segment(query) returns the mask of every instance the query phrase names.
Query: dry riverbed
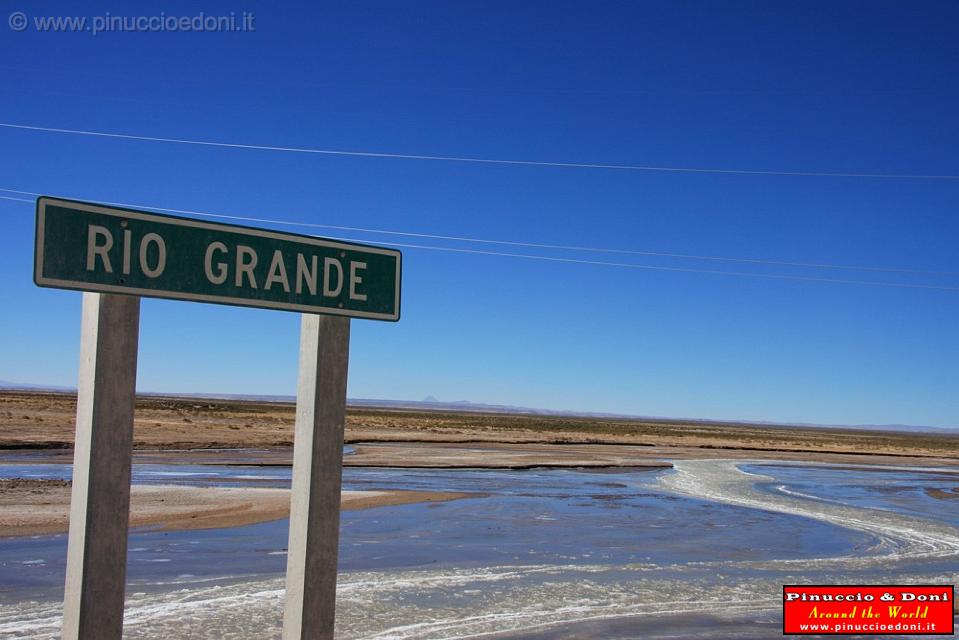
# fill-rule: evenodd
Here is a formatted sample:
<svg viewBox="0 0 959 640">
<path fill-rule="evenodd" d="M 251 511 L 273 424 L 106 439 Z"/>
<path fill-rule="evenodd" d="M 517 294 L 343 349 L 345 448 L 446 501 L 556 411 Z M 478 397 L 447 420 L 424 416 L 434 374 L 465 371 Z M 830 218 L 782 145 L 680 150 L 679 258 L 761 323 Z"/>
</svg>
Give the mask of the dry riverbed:
<svg viewBox="0 0 959 640">
<path fill-rule="evenodd" d="M 951 433 L 915 433 L 732 423 L 519 414 L 381 409 L 351 407 L 347 416 L 346 440 L 356 451 L 344 459 L 345 466 L 368 467 L 521 469 L 528 468 L 650 468 L 671 466 L 670 460 L 714 458 L 791 460 L 840 464 L 959 465 L 959 435 Z M 136 400 L 134 463 L 287 466 L 291 465 L 294 406 L 288 403 L 147 396 Z M 275 488 L 223 488 L 135 485 L 132 492 L 131 525 L 173 529 L 229 527 L 283 518 L 288 515 L 289 491 Z M 76 396 L 64 393 L 0 391 L 0 451 L 21 452 L 33 463 L 71 463 Z M 0 483 L 0 536 L 62 532 L 67 530 L 70 489 L 63 481 L 6 480 Z M 402 491 L 343 492 L 344 510 L 468 497 L 457 493 Z M 954 491 L 934 497 L 953 498 Z"/>
<path fill-rule="evenodd" d="M 290 494 L 287 489 L 202 487 L 154 485 L 133 485 L 131 492 L 130 527 L 155 527 L 162 530 L 220 528 L 240 526 L 284 518 L 289 514 Z M 68 529 L 71 486 L 68 481 L 52 480 L 12 479 L 0 481 L 0 537 L 63 533 Z M 341 501 L 342 510 L 350 510 L 425 502 L 439 502 L 472 496 L 465 493 L 405 491 L 343 491 Z"/>
<path fill-rule="evenodd" d="M 752 457 L 762 457 L 764 452 L 814 457 L 834 455 L 956 459 L 959 454 L 959 433 L 911 433 L 841 428 L 817 428 L 746 423 L 520 414 L 384 409 L 351 406 L 347 411 L 346 441 L 350 443 L 416 443 L 495 446 L 539 445 L 614 445 L 635 448 L 636 454 L 646 458 L 681 457 L 731 457 L 743 452 Z M 134 446 L 139 449 L 187 450 L 208 449 L 284 448 L 292 445 L 294 406 L 289 403 L 147 396 L 137 399 Z M 0 391 L 0 449 L 70 449 L 74 441 L 75 394 Z"/>
</svg>

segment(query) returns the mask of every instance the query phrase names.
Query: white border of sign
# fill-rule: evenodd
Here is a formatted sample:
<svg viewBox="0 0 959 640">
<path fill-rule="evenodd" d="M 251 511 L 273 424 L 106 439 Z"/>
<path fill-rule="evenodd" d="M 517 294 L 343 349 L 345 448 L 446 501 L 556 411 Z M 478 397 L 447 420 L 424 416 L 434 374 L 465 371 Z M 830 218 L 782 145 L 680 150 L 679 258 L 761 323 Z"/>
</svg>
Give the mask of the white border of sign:
<svg viewBox="0 0 959 640">
<path fill-rule="evenodd" d="M 40 196 L 37 201 L 37 218 L 34 280 L 37 285 L 69 289 L 203 302 L 250 307 L 287 310 L 313 314 L 321 314 L 394 321 L 400 320 L 402 254 L 397 250 L 341 242 L 303 235 L 278 233 L 258 228 L 200 221 L 174 216 L 158 215 L 116 207 L 109 207 L 63 199 Z M 237 233 L 260 237 L 297 242 L 323 247 L 395 256 L 397 262 L 395 288 L 394 314 L 385 314 L 306 305 L 302 305 L 242 298 L 161 291 L 131 287 L 43 278 L 43 247 L 45 214 L 48 203 L 95 213 L 114 215 L 159 223 Z"/>
</svg>

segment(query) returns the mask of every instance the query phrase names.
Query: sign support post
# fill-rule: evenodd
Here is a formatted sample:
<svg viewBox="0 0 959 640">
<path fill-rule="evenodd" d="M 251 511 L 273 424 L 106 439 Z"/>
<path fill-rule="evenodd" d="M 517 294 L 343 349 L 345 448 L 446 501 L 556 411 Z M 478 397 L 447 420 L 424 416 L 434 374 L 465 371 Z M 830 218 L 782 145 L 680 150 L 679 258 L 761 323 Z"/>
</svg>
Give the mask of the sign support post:
<svg viewBox="0 0 959 640">
<path fill-rule="evenodd" d="M 349 349 L 350 319 L 345 317 L 302 314 L 294 446 L 283 640 L 332 640 L 334 629 L 343 446 Z"/>
<path fill-rule="evenodd" d="M 122 637 L 130 492 L 140 296 L 301 312 L 301 329 L 283 640 L 332 640 L 334 631 L 343 447 L 351 317 L 397 322 L 400 316 L 401 253 L 395 249 L 197 220 L 43 196 L 37 199 L 34 281 L 38 286 L 83 291 L 81 357 L 62 637 L 66 640 L 114 640 Z"/>
<path fill-rule="evenodd" d="M 63 640 L 92 640 L 98 638 L 120 638 L 122 634 L 128 526 L 140 301 L 140 297 L 84 292 L 83 297 L 76 428 L 62 635 Z"/>
</svg>

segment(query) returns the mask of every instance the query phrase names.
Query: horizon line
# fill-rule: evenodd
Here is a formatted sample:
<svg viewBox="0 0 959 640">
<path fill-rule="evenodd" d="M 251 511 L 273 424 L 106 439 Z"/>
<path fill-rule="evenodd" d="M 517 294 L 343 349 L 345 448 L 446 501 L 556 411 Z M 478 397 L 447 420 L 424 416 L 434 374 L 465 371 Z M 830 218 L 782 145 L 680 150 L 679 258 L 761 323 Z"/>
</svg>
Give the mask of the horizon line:
<svg viewBox="0 0 959 640">
<path fill-rule="evenodd" d="M 918 424 L 886 423 L 864 423 L 846 424 L 756 419 L 741 419 L 646 415 L 605 411 L 596 411 L 569 409 L 550 409 L 466 400 L 412 400 L 356 397 L 347 397 L 347 407 L 358 402 L 381 403 L 384 408 L 405 408 L 401 405 L 434 405 L 438 407 L 461 408 L 464 413 L 484 413 L 557 415 L 583 418 L 598 417 L 623 420 L 648 420 L 660 422 L 690 422 L 720 425 L 735 424 L 762 426 L 810 428 L 903 430 L 907 432 L 919 430 L 944 431 L 959 431 L 959 426 L 937 426 Z M 296 404 L 296 394 L 266 394 L 215 392 L 182 392 L 152 391 L 137 389 L 135 395 L 189 399 L 256 401 L 275 401 L 285 404 Z M 0 381 L 0 391 L 17 391 L 59 393 L 77 393 L 77 387 L 6 381 Z"/>
</svg>

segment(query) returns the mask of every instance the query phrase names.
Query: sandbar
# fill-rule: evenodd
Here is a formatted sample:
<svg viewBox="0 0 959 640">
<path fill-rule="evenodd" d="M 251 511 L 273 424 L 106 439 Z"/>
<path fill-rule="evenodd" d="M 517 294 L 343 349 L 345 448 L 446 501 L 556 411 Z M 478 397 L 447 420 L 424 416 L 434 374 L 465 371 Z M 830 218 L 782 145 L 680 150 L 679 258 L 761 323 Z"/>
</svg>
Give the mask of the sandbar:
<svg viewBox="0 0 959 640">
<path fill-rule="evenodd" d="M 290 492 L 286 489 L 268 488 L 199 487 L 160 485 L 133 485 L 131 492 L 130 526 L 173 530 L 235 527 L 285 518 L 289 515 Z M 65 533 L 69 528 L 70 482 L 60 480 L 12 479 L 0 481 L 0 537 L 39 535 Z M 440 502 L 469 497 L 480 497 L 475 494 L 448 492 L 390 491 L 343 491 L 341 501 L 342 510 L 354 510 L 426 502 Z"/>
</svg>

